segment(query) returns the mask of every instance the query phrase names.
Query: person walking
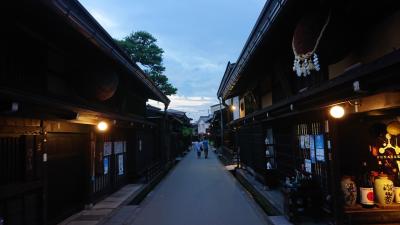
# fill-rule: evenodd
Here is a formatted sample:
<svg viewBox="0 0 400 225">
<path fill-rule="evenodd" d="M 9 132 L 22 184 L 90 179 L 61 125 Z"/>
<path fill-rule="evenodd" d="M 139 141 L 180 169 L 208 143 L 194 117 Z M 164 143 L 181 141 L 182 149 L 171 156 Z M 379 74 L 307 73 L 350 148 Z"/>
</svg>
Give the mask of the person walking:
<svg viewBox="0 0 400 225">
<path fill-rule="evenodd" d="M 205 138 L 202 142 L 202 147 L 204 152 L 205 158 L 208 158 L 208 148 L 209 148 L 208 144 L 208 140 L 206 139 Z"/>
<path fill-rule="evenodd" d="M 201 156 L 201 142 L 197 141 L 195 142 L 194 143 L 194 148 L 197 154 L 197 158 L 200 158 Z"/>
</svg>

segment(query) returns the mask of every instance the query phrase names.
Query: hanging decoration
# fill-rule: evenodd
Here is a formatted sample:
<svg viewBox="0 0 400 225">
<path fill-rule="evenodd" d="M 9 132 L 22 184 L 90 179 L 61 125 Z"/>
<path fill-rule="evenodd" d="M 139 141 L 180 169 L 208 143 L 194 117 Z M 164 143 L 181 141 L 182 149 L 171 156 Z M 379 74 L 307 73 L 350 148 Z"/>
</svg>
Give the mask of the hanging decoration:
<svg viewBox="0 0 400 225">
<path fill-rule="evenodd" d="M 293 67 L 293 71 L 295 71 L 298 77 L 310 75 L 312 70 L 320 71 L 320 67 L 318 55 L 316 53 L 317 49 L 328 24 L 331 16 L 331 12 L 329 12 L 328 16 L 321 29 L 314 21 L 320 21 L 320 15 L 318 14 L 309 15 L 302 19 L 296 27 L 292 41 L 292 49 L 295 57 Z M 315 35 L 317 29 L 319 32 L 318 36 Z"/>
</svg>

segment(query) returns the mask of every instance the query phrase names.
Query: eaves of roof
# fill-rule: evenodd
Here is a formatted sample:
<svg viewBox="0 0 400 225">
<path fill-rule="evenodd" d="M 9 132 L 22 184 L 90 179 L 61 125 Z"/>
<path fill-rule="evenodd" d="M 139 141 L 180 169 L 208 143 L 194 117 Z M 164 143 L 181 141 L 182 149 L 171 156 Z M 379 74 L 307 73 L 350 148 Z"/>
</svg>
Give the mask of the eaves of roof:
<svg viewBox="0 0 400 225">
<path fill-rule="evenodd" d="M 127 69 L 140 82 L 154 95 L 153 99 L 163 102 L 164 104 L 169 105 L 170 101 L 166 95 L 161 92 L 154 83 L 129 57 L 115 42 L 111 36 L 107 32 L 93 17 L 77 0 L 51 0 L 53 1 L 42 0 L 43 3 L 47 5 L 57 13 L 65 17 L 77 31 L 81 33 L 102 50 L 104 53 L 112 58 Z"/>
<path fill-rule="evenodd" d="M 270 28 L 274 22 L 277 16 L 285 6 L 288 0 L 268 0 L 265 5 L 257 20 L 257 21 L 250 34 L 233 69 L 228 72 L 230 73 L 225 73 L 220 85 L 218 92 L 218 97 L 225 99 L 229 96 L 230 92 L 240 78 L 240 75 L 243 69 L 248 62 L 248 60 L 260 43 L 263 38 L 268 32 Z"/>
<path fill-rule="evenodd" d="M 232 63 L 228 62 L 223 76 L 218 89 L 217 96 L 220 97 L 221 97 L 222 92 L 226 87 L 227 81 L 229 80 L 231 73 L 231 72 L 234 67 L 235 63 Z"/>
</svg>

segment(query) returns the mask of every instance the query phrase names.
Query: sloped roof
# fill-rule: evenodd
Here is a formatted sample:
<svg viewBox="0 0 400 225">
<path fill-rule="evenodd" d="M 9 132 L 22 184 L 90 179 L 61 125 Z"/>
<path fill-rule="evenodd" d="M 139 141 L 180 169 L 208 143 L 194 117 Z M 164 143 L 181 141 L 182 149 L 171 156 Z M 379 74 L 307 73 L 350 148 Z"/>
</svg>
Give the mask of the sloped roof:
<svg viewBox="0 0 400 225">
<path fill-rule="evenodd" d="M 224 99 L 231 97 L 231 92 L 240 78 L 242 71 L 247 64 L 250 57 L 257 48 L 261 41 L 266 35 L 270 29 L 276 18 L 288 1 L 286 0 L 271 0 L 266 2 L 263 9 L 258 18 L 256 23 L 251 32 L 244 46 L 236 63 L 231 65 L 229 61 L 226 69 L 219 88 L 217 94 L 218 97 L 222 97 Z"/>
<path fill-rule="evenodd" d="M 129 71 L 131 75 L 135 77 L 138 81 L 144 85 L 151 95 L 151 99 L 153 99 L 162 102 L 167 105 L 170 103 L 170 100 L 140 68 L 137 64 L 133 62 L 127 54 L 121 49 L 110 35 L 95 19 L 77 0 L 52 0 L 54 1 L 41 0 L 42 3 L 46 5 L 52 10 L 67 20 L 77 32 L 81 33 L 97 46 L 102 52 L 112 58 L 118 63 Z"/>
</svg>

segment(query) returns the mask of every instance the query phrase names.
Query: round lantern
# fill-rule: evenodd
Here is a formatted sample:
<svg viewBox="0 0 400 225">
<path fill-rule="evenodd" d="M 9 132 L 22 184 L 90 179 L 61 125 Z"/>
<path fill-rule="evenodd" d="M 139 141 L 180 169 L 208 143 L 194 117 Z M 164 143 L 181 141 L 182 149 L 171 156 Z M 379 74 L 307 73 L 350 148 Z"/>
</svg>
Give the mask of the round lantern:
<svg viewBox="0 0 400 225">
<path fill-rule="evenodd" d="M 79 82 L 77 82 L 77 87 L 79 94 L 88 99 L 93 100 L 104 101 L 109 99 L 116 93 L 119 82 L 118 74 L 114 71 L 108 68 L 103 68 L 98 66 L 94 66 L 82 73 L 79 78 Z"/>
</svg>

